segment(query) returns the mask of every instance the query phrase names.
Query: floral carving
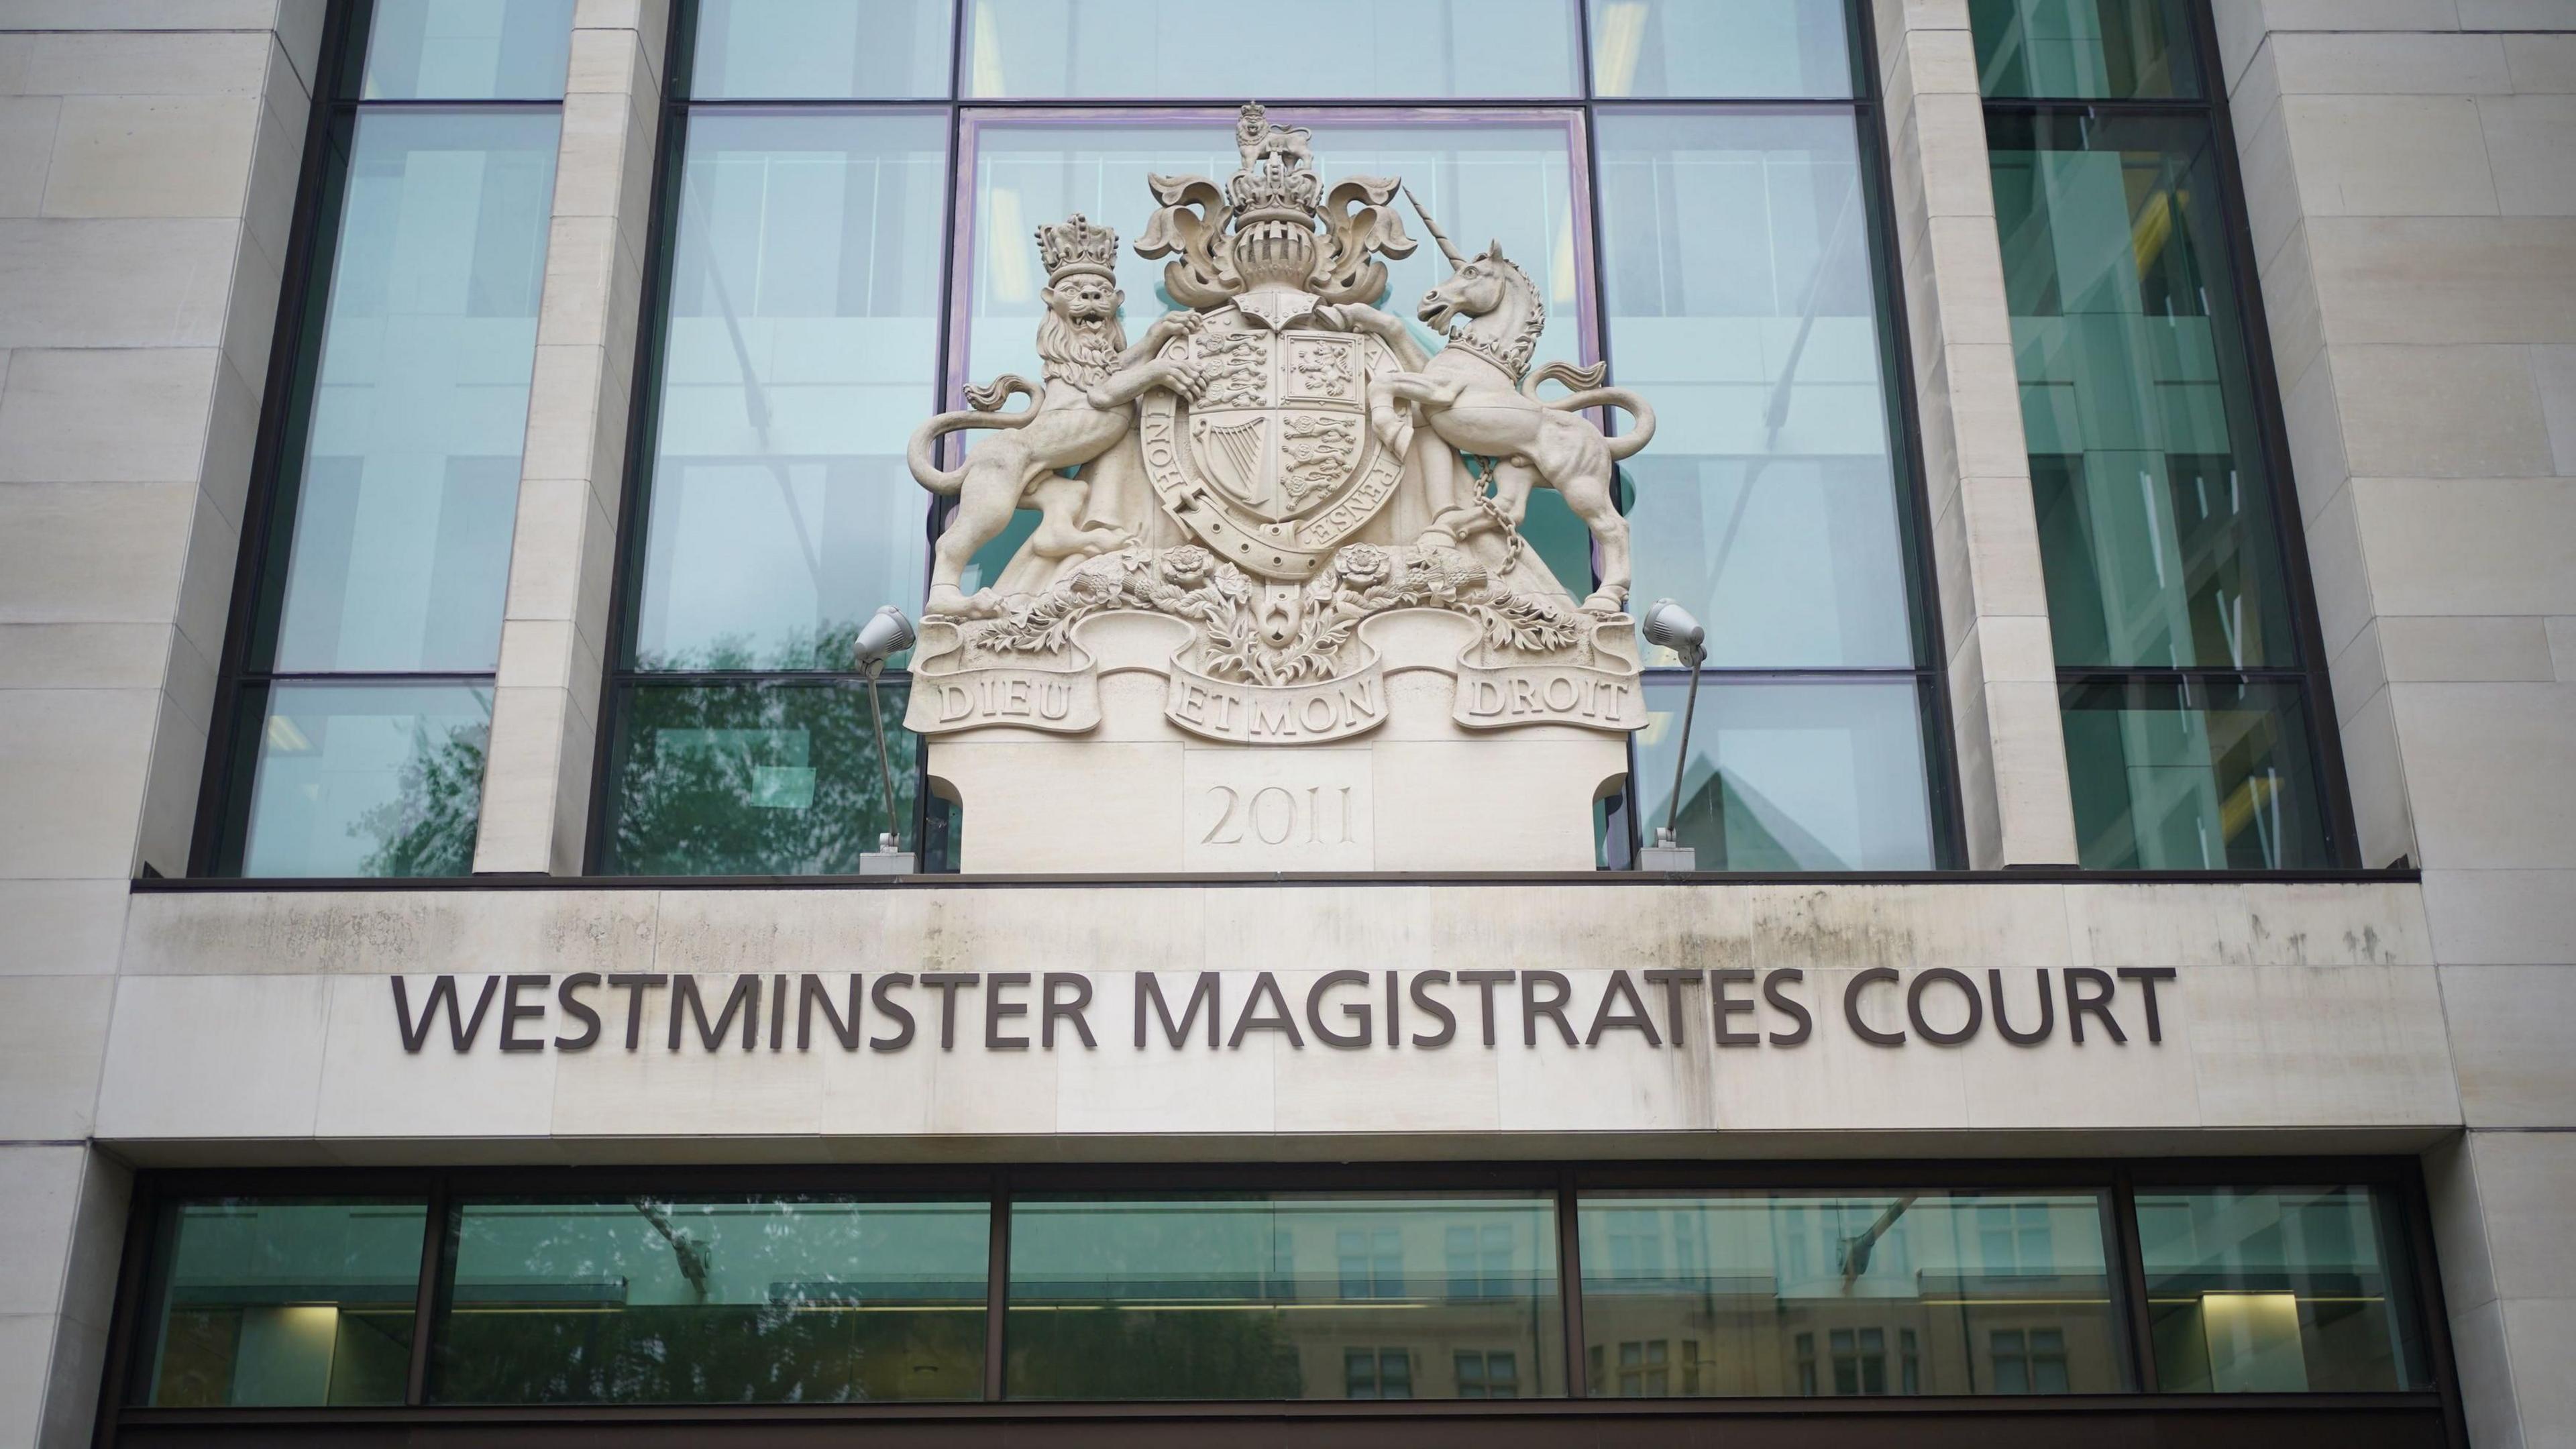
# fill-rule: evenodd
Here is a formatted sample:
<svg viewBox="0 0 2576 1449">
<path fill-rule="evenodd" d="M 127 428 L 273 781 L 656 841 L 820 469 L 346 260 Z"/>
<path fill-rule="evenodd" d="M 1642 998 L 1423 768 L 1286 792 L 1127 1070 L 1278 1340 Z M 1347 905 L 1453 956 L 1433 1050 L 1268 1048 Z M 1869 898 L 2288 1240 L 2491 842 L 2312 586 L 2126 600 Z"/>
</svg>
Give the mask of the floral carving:
<svg viewBox="0 0 2576 1449">
<path fill-rule="evenodd" d="M 1293 593 L 1293 627 L 1264 629 L 1262 602 L 1249 575 L 1194 544 L 1153 551 L 1135 548 L 1089 561 L 1045 593 L 1019 605 L 1000 618 L 968 626 L 962 638 L 969 662 L 1063 654 L 1075 624 L 1097 613 L 1136 609 L 1188 620 L 1202 628 L 1197 668 L 1214 678 L 1267 686 L 1335 679 L 1349 666 L 1348 651 L 1359 623 L 1373 615 L 1403 608 L 1445 608 L 1476 620 L 1487 648 L 1542 655 L 1574 647 L 1580 635 L 1580 617 L 1559 598 L 1494 590 L 1485 569 L 1460 551 L 1352 544 L 1340 549 L 1329 567 Z"/>
</svg>

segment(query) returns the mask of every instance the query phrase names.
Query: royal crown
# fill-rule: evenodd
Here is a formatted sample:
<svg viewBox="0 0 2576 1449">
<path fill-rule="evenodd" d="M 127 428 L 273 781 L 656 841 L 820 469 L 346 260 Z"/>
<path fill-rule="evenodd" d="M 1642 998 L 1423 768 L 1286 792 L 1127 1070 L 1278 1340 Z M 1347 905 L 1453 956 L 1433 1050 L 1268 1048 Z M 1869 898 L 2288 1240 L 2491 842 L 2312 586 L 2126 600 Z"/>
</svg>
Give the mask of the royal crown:
<svg viewBox="0 0 2576 1449">
<path fill-rule="evenodd" d="M 1229 200 L 1236 216 L 1242 224 L 1267 219 L 1283 219 L 1314 224 L 1321 205 L 1321 179 L 1313 170 L 1283 165 L 1274 160 L 1259 164 L 1257 168 L 1236 173 L 1229 185 Z"/>
<path fill-rule="evenodd" d="M 1039 226 L 1035 231 L 1041 257 L 1051 282 L 1073 273 L 1086 272 L 1113 279 L 1118 242 L 1115 230 L 1092 224 L 1078 212 L 1059 224 Z"/>
</svg>

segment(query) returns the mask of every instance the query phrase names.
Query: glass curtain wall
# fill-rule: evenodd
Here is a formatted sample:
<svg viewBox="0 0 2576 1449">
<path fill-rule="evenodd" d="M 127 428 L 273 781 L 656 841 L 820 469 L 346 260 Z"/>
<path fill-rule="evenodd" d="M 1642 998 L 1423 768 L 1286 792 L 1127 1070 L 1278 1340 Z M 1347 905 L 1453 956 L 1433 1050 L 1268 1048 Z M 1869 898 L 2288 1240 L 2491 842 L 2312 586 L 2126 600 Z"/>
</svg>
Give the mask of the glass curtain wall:
<svg viewBox="0 0 2576 1449">
<path fill-rule="evenodd" d="M 1030 232 L 1077 210 L 1118 230 L 1129 336 L 1161 313 L 1160 266 L 1132 254 L 1154 174 L 1230 174 L 1234 102 L 1256 96 L 1314 135 L 1327 176 L 1399 173 L 1456 237 L 1500 240 L 1549 293 L 1539 360 L 1599 361 L 1658 404 L 1662 433 L 1621 479 L 1637 542 L 1635 601 L 1677 597 L 1710 624 L 1715 650 L 1684 777 L 1683 834 L 1708 866 L 1745 870 L 1916 870 L 1946 863 L 1945 786 L 1912 477 L 1888 332 L 1875 128 L 1847 0 L 1325 0 L 1298 13 L 1311 41 L 1255 46 L 1183 0 L 910 0 L 873 7 L 867 27 L 814 0 L 707 0 L 686 9 L 670 121 L 655 368 L 628 543 L 599 866 L 653 874 L 846 873 L 890 823 L 938 869 L 967 823 L 905 775 L 883 802 L 848 640 L 880 604 L 918 614 L 939 513 L 900 457 L 911 429 L 978 381 L 1039 370 L 1031 342 L 1043 279 Z M 1638 739 L 1636 795 L 1606 821 L 1603 862 L 1625 864 L 1639 807 L 1659 819 L 1673 778 L 1683 673 L 1665 657 L 1650 662 L 1653 723 Z M 1539 492 L 1527 527 L 1542 558 L 1578 596 L 1594 582 L 1588 536 L 1553 492 Z M 965 589 L 994 586 L 1037 518 L 1028 511 L 967 570 Z M 1393 311 L 1446 274 L 1428 245 L 1390 267 Z M 903 706 L 901 658 L 886 677 L 889 718 Z"/>
<path fill-rule="evenodd" d="M 1383 1168 L 1365 1188 L 1272 1169 L 1195 1173 L 1181 1186 L 1100 1180 L 999 1192 L 988 1175 L 875 1173 L 867 1191 L 781 1190 L 758 1169 L 720 1175 L 739 1186 L 655 1192 L 639 1171 L 621 1189 L 564 1191 L 560 1174 L 471 1172 L 402 1196 L 146 1194 L 148 1235 L 126 1406 L 186 1410 L 332 1405 L 537 1406 L 905 1403 L 1001 1399 L 1089 1403 L 1616 1398 L 1771 1400 L 2157 1394 L 2419 1394 L 2434 1388 L 2434 1357 L 2402 1180 L 2387 1171 L 2302 1185 L 2201 1177 L 2132 1185 L 2107 1165 L 2070 1164 L 2009 1186 L 1919 1166 L 1946 1187 L 1705 1186 L 1666 1172 L 1653 1188 L 1609 1165 L 1554 1172 Z"/>
<path fill-rule="evenodd" d="M 2285 493 L 2251 339 L 2224 135 L 2186 0 L 1982 0 L 1974 9 L 1998 217 L 2082 861 L 2091 868 L 2280 870 L 2338 864 L 2321 692 L 2280 501 Z"/>
<path fill-rule="evenodd" d="M 471 869 L 529 394 L 570 35 L 572 0 L 493 0 L 475 5 L 386 0 L 356 10 L 327 125 L 303 316 L 259 517 L 252 519 L 253 610 L 236 625 L 217 740 L 210 869 L 264 877 L 462 875 Z"/>
</svg>

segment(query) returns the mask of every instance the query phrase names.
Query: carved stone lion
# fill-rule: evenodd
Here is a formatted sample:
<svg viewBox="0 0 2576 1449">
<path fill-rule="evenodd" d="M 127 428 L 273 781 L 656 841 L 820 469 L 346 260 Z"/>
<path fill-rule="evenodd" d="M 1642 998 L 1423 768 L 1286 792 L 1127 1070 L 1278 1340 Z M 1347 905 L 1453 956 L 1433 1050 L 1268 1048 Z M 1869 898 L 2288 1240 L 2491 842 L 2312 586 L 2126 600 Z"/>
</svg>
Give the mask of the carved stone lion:
<svg viewBox="0 0 2576 1449">
<path fill-rule="evenodd" d="M 1061 558 L 1110 552 L 1133 541 L 1121 528 L 1078 522 L 1089 486 L 1061 472 L 1094 461 L 1124 438 L 1134 422 L 1133 400 L 1157 386 L 1195 398 L 1202 386 L 1194 369 L 1184 361 L 1153 356 L 1171 339 L 1197 331 L 1202 319 L 1194 311 L 1171 312 L 1151 325 L 1142 341 L 1129 347 L 1118 314 L 1124 299 L 1108 263 L 1115 256 L 1116 234 L 1077 215 L 1060 226 L 1039 228 L 1040 247 L 1051 272 L 1036 346 L 1044 366 L 1044 387 L 1012 374 L 967 391 L 970 409 L 939 414 L 914 431 L 906 456 L 913 478 L 932 492 L 959 498 L 957 513 L 936 541 L 926 615 L 988 617 L 1001 613 L 1002 603 L 988 588 L 969 598 L 959 588 L 963 571 L 976 552 L 1003 532 L 1019 507 L 1034 507 L 1042 515 L 1031 545 L 1040 556 Z M 934 461 L 935 441 L 948 433 L 972 429 L 1000 430 L 1001 435 L 973 450 L 959 468 L 942 470 Z M 1031 397 L 1034 403 L 1013 413 L 1001 410 L 1012 396 Z"/>
</svg>

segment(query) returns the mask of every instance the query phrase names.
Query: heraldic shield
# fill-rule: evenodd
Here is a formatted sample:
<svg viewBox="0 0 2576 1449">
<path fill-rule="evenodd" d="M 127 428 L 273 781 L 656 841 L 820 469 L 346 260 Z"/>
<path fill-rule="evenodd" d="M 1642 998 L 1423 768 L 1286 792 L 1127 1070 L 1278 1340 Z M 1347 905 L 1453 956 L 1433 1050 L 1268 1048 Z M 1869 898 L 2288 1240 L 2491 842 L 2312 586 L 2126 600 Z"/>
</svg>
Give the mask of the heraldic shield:
<svg viewBox="0 0 2576 1449">
<path fill-rule="evenodd" d="M 1221 559 L 1259 576 L 1288 581 L 1307 580 L 1394 495 L 1403 463 L 1372 434 L 1366 415 L 1369 381 L 1401 370 L 1387 342 L 1373 336 L 1295 324 L 1276 330 L 1232 305 L 1210 316 L 1200 331 L 1168 342 L 1161 357 L 1193 368 L 1203 385 L 1195 401 L 1165 390 L 1142 398 L 1137 432 L 1148 476 L 1166 508 Z"/>
</svg>

